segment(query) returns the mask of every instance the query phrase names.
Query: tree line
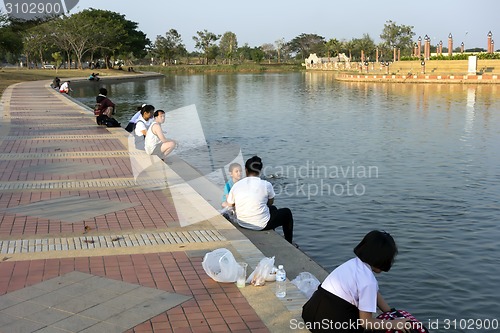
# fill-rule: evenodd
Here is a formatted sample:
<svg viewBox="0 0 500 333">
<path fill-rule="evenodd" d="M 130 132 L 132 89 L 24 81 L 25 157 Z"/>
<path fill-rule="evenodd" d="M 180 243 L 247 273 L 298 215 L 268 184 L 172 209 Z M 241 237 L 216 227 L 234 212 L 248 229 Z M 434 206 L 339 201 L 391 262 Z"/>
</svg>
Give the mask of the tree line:
<svg viewBox="0 0 500 333">
<path fill-rule="evenodd" d="M 13 19 L 0 11 L 0 62 L 17 63 L 23 58 L 27 63 L 41 64 L 55 62 L 57 66 L 74 63 L 75 67 L 82 68 L 84 63 L 101 63 L 108 68 L 118 64 L 133 65 L 143 64 L 166 65 L 197 63 L 208 64 L 216 63 L 229 64 L 248 62 L 262 63 L 302 62 L 311 53 L 316 53 L 320 57 L 334 57 L 342 53 L 354 60 L 360 60 L 362 52 L 366 59 L 374 61 L 377 53 L 382 60 L 391 60 L 393 48 L 398 48 L 402 57 L 412 58 L 414 47 L 414 37 L 413 26 L 400 25 L 392 21 L 386 21 L 380 35 L 381 42 L 377 45 L 369 34 L 349 40 L 327 39 L 320 35 L 303 33 L 289 41 L 282 38 L 270 43 L 252 47 L 246 44 L 239 46 L 236 34 L 230 31 L 220 34 L 201 29 L 192 39 L 195 43 L 196 52 L 188 52 L 181 36 L 176 29 L 170 29 L 163 35 L 158 35 L 154 41 L 150 41 L 142 31 L 138 30 L 138 24 L 126 19 L 124 15 L 109 11 L 90 8 L 69 16 L 64 15 L 42 20 L 24 21 Z"/>
</svg>

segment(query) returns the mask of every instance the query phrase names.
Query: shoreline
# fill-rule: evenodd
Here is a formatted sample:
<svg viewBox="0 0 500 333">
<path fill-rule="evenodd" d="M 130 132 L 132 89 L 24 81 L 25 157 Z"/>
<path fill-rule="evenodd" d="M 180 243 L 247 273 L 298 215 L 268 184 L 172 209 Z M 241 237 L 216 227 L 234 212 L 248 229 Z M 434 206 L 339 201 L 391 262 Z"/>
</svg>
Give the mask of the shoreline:
<svg viewBox="0 0 500 333">
<path fill-rule="evenodd" d="M 491 74 L 475 75 L 440 75 L 432 74 L 406 75 L 384 74 L 336 74 L 335 79 L 339 81 L 360 82 L 405 83 L 414 83 L 418 84 L 427 83 L 456 84 L 500 84 L 500 76 Z"/>
</svg>

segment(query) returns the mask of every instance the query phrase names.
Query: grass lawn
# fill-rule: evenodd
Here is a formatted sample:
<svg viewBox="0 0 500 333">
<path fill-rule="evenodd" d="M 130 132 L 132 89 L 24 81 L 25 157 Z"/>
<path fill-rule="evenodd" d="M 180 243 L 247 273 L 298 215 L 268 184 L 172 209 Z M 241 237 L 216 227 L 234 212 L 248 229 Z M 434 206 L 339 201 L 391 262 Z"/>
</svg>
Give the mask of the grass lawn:
<svg viewBox="0 0 500 333">
<path fill-rule="evenodd" d="M 86 78 L 93 72 L 98 72 L 100 77 L 123 75 L 130 75 L 130 72 L 110 69 L 109 70 L 105 69 L 94 70 L 84 69 L 86 70 L 73 69 L 69 70 L 65 69 L 56 70 L 50 69 L 30 69 L 22 68 L 24 69 L 14 68 L 0 68 L 0 97 L 7 87 L 13 84 L 25 81 L 45 80 L 52 81 L 53 78 L 57 76 L 62 79 L 67 78 L 83 77 Z"/>
</svg>

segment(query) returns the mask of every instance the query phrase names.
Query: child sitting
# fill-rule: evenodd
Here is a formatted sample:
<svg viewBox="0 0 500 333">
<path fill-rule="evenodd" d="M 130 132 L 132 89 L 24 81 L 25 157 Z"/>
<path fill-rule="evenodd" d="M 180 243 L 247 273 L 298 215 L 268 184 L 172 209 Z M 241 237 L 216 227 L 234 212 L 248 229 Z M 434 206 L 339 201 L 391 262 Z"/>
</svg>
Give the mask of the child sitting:
<svg viewBox="0 0 500 333">
<path fill-rule="evenodd" d="M 224 189 L 224 193 L 222 197 L 222 207 L 227 207 L 227 204 L 226 199 L 231 189 L 234 184 L 235 183 L 241 179 L 242 171 L 242 166 L 238 163 L 231 163 L 229 167 L 229 172 L 230 178 L 225 185 Z"/>
</svg>

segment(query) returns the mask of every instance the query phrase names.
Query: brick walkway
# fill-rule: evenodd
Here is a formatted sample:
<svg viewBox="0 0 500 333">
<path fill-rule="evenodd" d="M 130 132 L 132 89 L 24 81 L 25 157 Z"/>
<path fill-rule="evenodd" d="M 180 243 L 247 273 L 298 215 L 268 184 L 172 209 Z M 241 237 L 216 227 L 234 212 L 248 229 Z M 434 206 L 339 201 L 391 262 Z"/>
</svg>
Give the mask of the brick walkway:
<svg viewBox="0 0 500 333">
<path fill-rule="evenodd" d="M 259 288 L 249 287 L 240 290 L 232 283 L 217 283 L 206 275 L 201 265 L 204 253 L 223 246 L 231 250 L 237 259 L 248 262 L 251 268 L 263 257 L 262 253 L 235 228 L 215 213 L 212 207 L 190 188 L 159 188 L 138 185 L 133 173 L 132 160 L 136 153 L 128 148 L 126 131 L 96 126 L 92 113 L 49 88 L 45 82 L 28 82 L 9 87 L 2 97 L 3 123 L 0 129 L 0 332 L 99 332 L 99 328 L 111 326 L 117 331 L 138 332 L 288 332 L 290 319 L 298 317 L 303 298 L 291 288 L 290 295 L 285 301 L 277 300 L 272 292 L 272 285 Z M 110 318 L 91 318 L 86 315 L 91 309 L 81 312 L 61 309 L 55 313 L 66 317 L 49 321 L 41 310 L 36 316 L 35 295 L 24 300 L 16 296 L 45 288 L 43 283 L 60 276 L 63 281 L 71 271 L 133 284 L 179 295 L 188 299 L 164 312 L 127 328 L 119 320 L 116 328 Z M 180 216 L 200 222 L 185 225 L 180 222 Z M 180 194 L 182 204 L 174 203 L 173 196 Z M 75 324 L 87 317 L 86 327 Z M 173 170 L 168 170 L 168 177 L 177 177 Z M 158 179 L 153 179 L 151 185 L 158 185 Z M 29 286 L 26 293 L 19 293 Z M 13 311 L 19 307 L 24 311 Z M 46 306 L 43 311 L 53 309 Z"/>
</svg>

